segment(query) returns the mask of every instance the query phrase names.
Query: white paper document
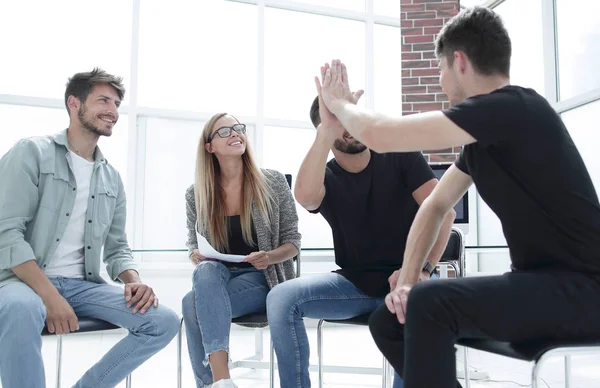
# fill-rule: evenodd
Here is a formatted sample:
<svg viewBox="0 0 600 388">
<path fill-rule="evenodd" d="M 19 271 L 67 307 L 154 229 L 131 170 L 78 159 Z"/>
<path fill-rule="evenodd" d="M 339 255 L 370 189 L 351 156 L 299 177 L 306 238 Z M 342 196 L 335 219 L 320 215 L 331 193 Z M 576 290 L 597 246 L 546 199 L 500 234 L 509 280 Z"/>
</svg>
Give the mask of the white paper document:
<svg viewBox="0 0 600 388">
<path fill-rule="evenodd" d="M 196 231 L 198 246 L 199 253 L 203 256 L 210 259 L 215 259 L 223 261 L 239 263 L 239 262 L 243 262 L 246 256 L 240 255 L 228 254 L 224 254 L 219 252 L 212 247 L 205 237 L 200 234 Z"/>
</svg>

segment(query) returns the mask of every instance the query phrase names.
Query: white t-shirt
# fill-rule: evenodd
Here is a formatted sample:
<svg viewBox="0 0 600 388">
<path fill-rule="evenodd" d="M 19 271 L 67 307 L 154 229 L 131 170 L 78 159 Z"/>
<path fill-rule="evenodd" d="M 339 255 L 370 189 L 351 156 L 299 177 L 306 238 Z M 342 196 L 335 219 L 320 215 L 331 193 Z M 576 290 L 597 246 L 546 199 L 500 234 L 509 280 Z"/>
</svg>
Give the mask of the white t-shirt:
<svg viewBox="0 0 600 388">
<path fill-rule="evenodd" d="M 86 216 L 88 204 L 91 179 L 95 162 L 90 162 L 79 156 L 73 152 L 70 152 L 71 162 L 71 166 L 76 180 L 77 188 L 76 200 L 63 236 L 51 260 L 45 269 L 45 274 L 50 277 L 85 278 L 85 269 L 84 236 L 86 224 Z"/>
</svg>

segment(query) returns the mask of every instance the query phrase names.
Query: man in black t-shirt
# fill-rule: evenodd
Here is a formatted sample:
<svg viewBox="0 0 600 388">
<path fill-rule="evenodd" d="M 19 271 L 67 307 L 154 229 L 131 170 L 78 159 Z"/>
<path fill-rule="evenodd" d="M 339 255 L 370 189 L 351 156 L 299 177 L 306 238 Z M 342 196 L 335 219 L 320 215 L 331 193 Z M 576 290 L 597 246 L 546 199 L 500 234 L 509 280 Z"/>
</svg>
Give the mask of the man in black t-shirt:
<svg viewBox="0 0 600 388">
<path fill-rule="evenodd" d="M 448 388 L 460 386 L 456 380 L 454 345 L 461 338 L 489 338 L 504 341 L 600 339 L 600 208 L 598 197 L 583 161 L 560 117 L 542 96 L 532 90 L 510 85 L 511 42 L 499 16 L 487 8 L 477 7 L 463 11 L 444 26 L 435 41 L 440 67 L 440 82 L 452 105 L 451 109 L 391 119 L 352 104 L 345 66 L 335 59 L 323 76 L 322 95 L 327 107 L 353 136 L 377 152 L 410 151 L 465 145 L 459 159 L 446 173 L 431 195 L 420 208 L 410 231 L 397 287 L 386 298 L 385 303 L 372 314 L 370 321 L 371 332 L 380 349 L 403 378 L 406 387 Z M 456 279 L 417 283 L 421 267 L 435 241 L 441 222 L 473 182 L 481 196 L 500 219 L 510 251 L 513 271 L 501 276 Z"/>
<path fill-rule="evenodd" d="M 278 361 L 281 387 L 310 387 L 309 373 L 309 346 L 302 317 L 321 319 L 345 319 L 370 313 L 383 304 L 385 295 L 395 288 L 409 230 L 419 207 L 437 184 L 437 179 L 420 152 L 379 154 L 372 151 L 350 136 L 327 109 L 319 109 L 319 96 L 311 107 L 311 119 L 317 130 L 316 138 L 299 171 L 295 187 L 295 197 L 302 206 L 313 213 L 321 213 L 332 228 L 336 264 L 341 268 L 335 272 L 300 277 L 275 286 L 268 294 L 267 305 L 269 324 Z M 452 212 L 446 217 L 445 226 L 428 258 L 429 262 L 420 272 L 421 280 L 429 278 L 446 246 L 454 217 Z M 395 379 L 394 388 L 403 387 L 399 377 Z M 336 157 L 327 163 L 328 153 L 330 149 Z M 353 95 L 353 102 L 357 101 L 362 91 Z"/>
</svg>

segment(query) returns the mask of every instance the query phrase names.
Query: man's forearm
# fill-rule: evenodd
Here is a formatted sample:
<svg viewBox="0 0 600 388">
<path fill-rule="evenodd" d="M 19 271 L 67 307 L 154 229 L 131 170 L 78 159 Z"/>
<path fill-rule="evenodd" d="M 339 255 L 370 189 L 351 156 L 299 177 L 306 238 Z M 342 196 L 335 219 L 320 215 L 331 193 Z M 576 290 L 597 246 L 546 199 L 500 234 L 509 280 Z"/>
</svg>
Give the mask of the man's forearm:
<svg viewBox="0 0 600 388">
<path fill-rule="evenodd" d="M 438 237 L 443 222 L 446 215 L 441 214 L 428 204 L 427 199 L 419 209 L 411 227 L 408 237 L 404 257 L 403 264 L 398 283 L 399 286 L 416 284 L 418 282 L 425 260 L 429 255 Z"/>
<path fill-rule="evenodd" d="M 133 270 L 126 270 L 121 273 L 118 277 L 122 282 L 126 284 L 131 283 L 141 283 L 141 279 L 137 271 Z"/>
<path fill-rule="evenodd" d="M 336 105 L 334 106 L 332 111 L 347 131 L 356 139 L 362 142 L 364 141 L 364 136 L 367 128 L 373 125 L 377 122 L 378 116 L 376 112 L 368 110 L 346 101 L 341 101 Z"/>
<path fill-rule="evenodd" d="M 297 200 L 304 206 L 303 202 L 318 196 L 323 186 L 328 155 L 333 143 L 322 134 L 318 132 L 314 142 L 304 159 L 297 174 L 296 183 L 294 191 Z"/>
<path fill-rule="evenodd" d="M 36 292 L 41 297 L 44 302 L 51 297 L 59 295 L 58 291 L 45 274 L 39 267 L 36 261 L 33 259 L 12 268 L 13 273 L 21 280 Z"/>
<path fill-rule="evenodd" d="M 449 238 L 452 228 L 456 213 L 453 209 L 447 213 L 441 225 L 438 235 L 437 239 L 434 244 L 427 258 L 430 264 L 434 267 L 439 263 L 439 261 L 447 246 Z"/>
</svg>

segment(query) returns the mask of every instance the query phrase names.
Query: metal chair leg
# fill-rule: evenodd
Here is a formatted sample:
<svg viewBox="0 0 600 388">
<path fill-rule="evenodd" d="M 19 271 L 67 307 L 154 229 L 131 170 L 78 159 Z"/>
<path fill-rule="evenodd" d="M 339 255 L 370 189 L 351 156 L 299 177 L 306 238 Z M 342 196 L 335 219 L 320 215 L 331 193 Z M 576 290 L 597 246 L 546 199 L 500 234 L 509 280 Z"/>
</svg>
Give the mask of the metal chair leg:
<svg viewBox="0 0 600 388">
<path fill-rule="evenodd" d="M 131 374 L 129 374 L 126 378 L 126 388 L 131 388 Z"/>
<path fill-rule="evenodd" d="M 62 358 L 62 345 L 63 335 L 56 335 L 57 343 L 57 353 L 56 355 L 57 359 L 56 378 L 56 388 L 60 388 L 61 384 L 61 380 Z"/>
<path fill-rule="evenodd" d="M 567 354 L 564 358 L 565 362 L 565 388 L 570 388 L 571 384 L 571 356 Z"/>
<path fill-rule="evenodd" d="M 470 388 L 469 366 L 468 363 L 468 349 L 467 347 L 463 347 L 464 353 L 464 372 L 465 384 L 465 388 Z"/>
<path fill-rule="evenodd" d="M 270 379 L 269 386 L 270 388 L 274 388 L 275 386 L 275 364 L 274 359 L 275 361 L 274 347 L 272 339 L 270 341 L 270 352 L 269 361 L 270 365 L 269 368 Z"/>
<path fill-rule="evenodd" d="M 177 387 L 180 388 L 182 387 L 182 346 L 183 326 L 184 322 L 182 317 L 180 320 L 180 326 L 178 334 L 177 343 Z"/>
<path fill-rule="evenodd" d="M 534 365 L 532 371 L 532 383 L 531 387 L 534 388 L 538 388 L 539 374 L 540 367 L 540 363 L 538 362 L 534 362 Z"/>
<path fill-rule="evenodd" d="M 322 338 L 322 333 L 324 320 L 320 320 L 317 327 L 317 344 L 318 366 L 318 388 L 323 388 L 323 360 L 322 345 L 323 347 Z"/>
</svg>

